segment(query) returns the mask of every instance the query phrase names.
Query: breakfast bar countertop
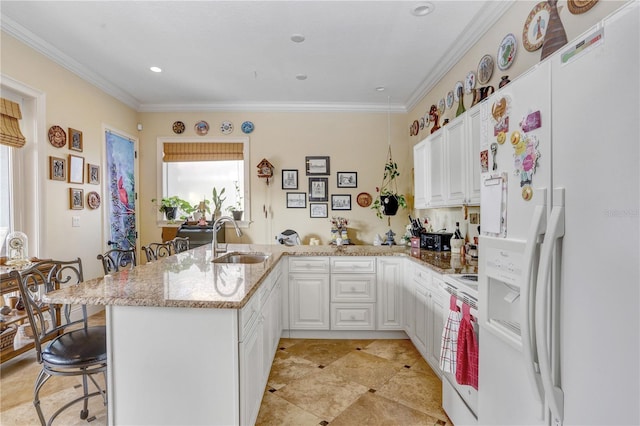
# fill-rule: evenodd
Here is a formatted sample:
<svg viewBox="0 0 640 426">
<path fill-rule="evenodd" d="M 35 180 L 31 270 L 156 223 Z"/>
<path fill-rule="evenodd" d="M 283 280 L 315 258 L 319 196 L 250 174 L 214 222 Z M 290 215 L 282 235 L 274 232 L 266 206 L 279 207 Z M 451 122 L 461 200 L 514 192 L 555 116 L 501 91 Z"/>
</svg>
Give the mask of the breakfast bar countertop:
<svg viewBox="0 0 640 426">
<path fill-rule="evenodd" d="M 368 245 L 332 246 L 298 246 L 239 244 L 228 244 L 228 252 L 261 252 L 270 254 L 269 258 L 263 262 L 252 264 L 237 264 L 213 263 L 211 246 L 203 246 L 159 260 L 106 276 L 88 280 L 78 285 L 49 293 L 43 297 L 44 302 L 98 305 L 235 309 L 242 308 L 277 264 L 282 256 L 396 256 L 407 257 L 418 263 L 429 267 L 438 273 L 477 273 L 477 261 L 469 261 L 460 256 L 453 256 L 447 252 L 436 252 L 414 249 L 403 246 L 374 246 Z"/>
</svg>

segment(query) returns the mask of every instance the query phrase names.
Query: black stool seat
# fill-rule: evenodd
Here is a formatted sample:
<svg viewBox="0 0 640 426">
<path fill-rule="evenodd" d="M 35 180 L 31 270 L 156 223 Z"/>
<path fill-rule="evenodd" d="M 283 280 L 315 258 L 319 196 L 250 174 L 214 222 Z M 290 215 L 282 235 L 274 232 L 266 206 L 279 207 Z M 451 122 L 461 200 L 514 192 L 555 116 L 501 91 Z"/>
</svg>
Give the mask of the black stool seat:
<svg viewBox="0 0 640 426">
<path fill-rule="evenodd" d="M 42 361 L 50 365 L 70 367 L 80 367 L 91 364 L 107 361 L 106 344 L 106 327 L 102 326 L 85 328 L 68 332 L 54 339 L 50 343 L 42 352 Z"/>
</svg>

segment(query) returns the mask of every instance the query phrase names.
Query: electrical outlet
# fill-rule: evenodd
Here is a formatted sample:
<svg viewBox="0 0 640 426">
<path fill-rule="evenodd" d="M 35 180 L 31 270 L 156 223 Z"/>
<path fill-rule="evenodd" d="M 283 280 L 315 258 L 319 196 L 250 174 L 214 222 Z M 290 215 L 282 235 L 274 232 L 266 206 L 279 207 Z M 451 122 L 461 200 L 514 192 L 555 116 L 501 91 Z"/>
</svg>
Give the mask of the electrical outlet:
<svg viewBox="0 0 640 426">
<path fill-rule="evenodd" d="M 80 227 L 80 217 L 78 216 L 73 216 L 72 219 L 72 227 Z"/>
</svg>

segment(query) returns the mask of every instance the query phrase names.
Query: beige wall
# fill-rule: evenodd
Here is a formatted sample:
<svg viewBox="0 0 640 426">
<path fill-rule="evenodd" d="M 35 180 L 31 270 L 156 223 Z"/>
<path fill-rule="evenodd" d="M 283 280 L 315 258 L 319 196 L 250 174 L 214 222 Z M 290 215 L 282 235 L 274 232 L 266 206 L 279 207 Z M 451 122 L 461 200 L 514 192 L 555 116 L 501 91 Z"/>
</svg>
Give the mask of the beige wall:
<svg viewBox="0 0 640 426">
<path fill-rule="evenodd" d="M 52 125 L 60 125 L 65 131 L 70 127 L 83 131 L 83 152 L 72 151 L 67 148 L 55 148 L 48 142 L 47 134 L 39 135 L 37 142 L 39 154 L 46 157 L 46 169 L 38 172 L 43 174 L 43 189 L 40 213 L 44 218 L 43 223 L 44 227 L 41 257 L 64 259 L 82 257 L 86 279 L 103 274 L 95 255 L 104 250 L 102 235 L 104 215 L 101 210 L 86 209 L 86 196 L 89 191 L 98 191 L 104 199 L 102 186 L 83 184 L 73 184 L 48 179 L 48 157 L 53 156 L 65 158 L 72 153 L 84 157 L 86 163 L 103 165 L 104 149 L 103 124 L 135 135 L 137 113 L 120 102 L 6 34 L 1 32 L 1 72 L 26 85 L 46 94 L 46 116 L 45 133 Z M 69 191 L 70 187 L 85 189 L 85 210 L 69 210 Z M 80 227 L 72 227 L 72 216 L 80 217 Z M 30 244 L 30 256 L 34 254 Z"/>
<path fill-rule="evenodd" d="M 251 179 L 251 218 L 253 222 L 242 238 L 242 242 L 269 244 L 275 242 L 275 235 L 286 229 L 295 229 L 306 245 L 311 237 L 319 238 L 326 245 L 330 235 L 330 219 L 332 215 L 347 217 L 350 221 L 350 237 L 359 243 L 371 244 L 376 234 L 383 234 L 388 230 L 387 221 L 378 219 L 372 209 L 358 206 L 355 199 L 359 192 L 368 192 L 374 197 L 376 189 L 380 184 L 387 152 L 387 115 L 379 113 L 290 113 L 242 112 L 226 113 L 210 112 L 206 113 L 142 113 L 139 117 L 144 129 L 140 134 L 140 183 L 141 217 L 152 219 L 141 222 L 142 244 L 160 239 L 160 230 L 155 222 L 156 208 L 150 200 L 156 197 L 155 169 L 157 160 L 157 138 L 177 136 L 171 130 L 173 121 L 182 120 L 188 129 L 181 136 L 191 136 L 198 141 L 193 125 L 200 120 L 206 120 L 212 127 L 206 137 L 223 137 L 218 127 L 223 120 L 233 121 L 235 129 L 230 137 L 245 136 L 240 129 L 241 122 L 251 120 L 256 128 L 250 135 L 251 157 L 249 162 Z M 352 194 L 352 211 L 331 211 L 329 206 L 329 219 L 309 218 L 309 209 L 286 209 L 286 191 L 281 189 L 281 169 L 298 169 L 299 189 L 291 192 L 308 192 L 308 178 L 305 173 L 305 155 L 330 156 L 329 194 Z M 405 142 L 404 115 L 391 114 L 391 134 L 393 155 L 403 171 L 399 179 L 399 190 L 405 193 L 412 193 L 411 158 Z M 358 187 L 353 189 L 337 188 L 336 171 L 355 171 L 358 175 Z M 274 178 L 268 187 L 257 175 L 257 164 L 265 157 L 275 166 Z M 402 211 L 391 220 L 395 233 L 401 233 L 409 211 Z M 238 241 L 234 232 L 227 232 L 228 241 Z M 263 213 L 263 205 L 269 212 L 267 219 Z"/>
</svg>

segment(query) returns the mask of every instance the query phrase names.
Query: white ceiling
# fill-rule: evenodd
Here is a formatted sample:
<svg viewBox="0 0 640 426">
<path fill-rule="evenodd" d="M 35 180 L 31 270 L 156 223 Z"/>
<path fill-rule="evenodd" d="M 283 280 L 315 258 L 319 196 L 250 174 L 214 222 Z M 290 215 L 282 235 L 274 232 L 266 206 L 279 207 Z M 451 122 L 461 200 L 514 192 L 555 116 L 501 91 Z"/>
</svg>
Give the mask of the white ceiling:
<svg viewBox="0 0 640 426">
<path fill-rule="evenodd" d="M 48 1 L 2 1 L 0 6 L 3 30 L 139 111 L 240 110 L 295 110 L 386 111 L 390 102 L 391 111 L 406 111 L 413 107 L 508 8 L 509 1 L 432 1 L 434 12 L 426 16 L 414 16 L 412 11 L 421 1 Z M 306 39 L 302 44 L 290 41 L 293 34 L 303 34 Z M 150 66 L 162 67 L 163 73 L 151 73 Z M 306 80 L 295 79 L 298 74 L 308 75 Z M 382 85 L 387 89 L 381 92 L 374 90 Z"/>
</svg>

